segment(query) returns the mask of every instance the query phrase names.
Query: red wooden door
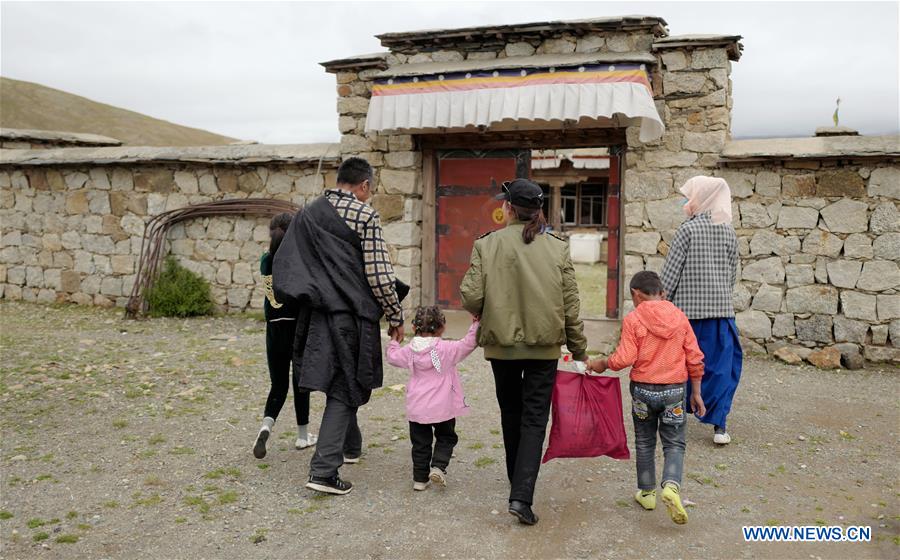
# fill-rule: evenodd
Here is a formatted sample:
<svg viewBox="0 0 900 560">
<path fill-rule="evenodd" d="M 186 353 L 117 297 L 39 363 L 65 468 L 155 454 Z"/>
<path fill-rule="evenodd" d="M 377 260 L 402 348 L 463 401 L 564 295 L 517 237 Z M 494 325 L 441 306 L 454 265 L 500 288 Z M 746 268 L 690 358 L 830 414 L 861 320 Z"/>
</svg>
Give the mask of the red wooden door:
<svg viewBox="0 0 900 560">
<path fill-rule="evenodd" d="M 482 151 L 466 150 L 443 151 L 437 155 L 436 224 L 436 305 L 452 309 L 461 309 L 459 290 L 460 283 L 469 265 L 473 243 L 480 236 L 503 226 L 502 203 L 493 197 L 501 191 L 501 183 L 520 177 L 528 177 L 530 162 L 530 152 L 525 150 Z"/>
</svg>

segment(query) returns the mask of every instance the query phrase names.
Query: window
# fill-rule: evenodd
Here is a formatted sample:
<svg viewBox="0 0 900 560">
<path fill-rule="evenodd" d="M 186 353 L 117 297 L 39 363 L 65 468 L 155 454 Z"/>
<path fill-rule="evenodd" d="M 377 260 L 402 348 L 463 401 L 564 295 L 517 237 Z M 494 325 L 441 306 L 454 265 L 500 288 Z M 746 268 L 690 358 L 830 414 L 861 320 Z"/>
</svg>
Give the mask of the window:
<svg viewBox="0 0 900 560">
<path fill-rule="evenodd" d="M 607 224 L 606 215 L 606 198 L 607 190 L 605 184 L 589 183 L 584 183 L 579 186 L 579 225 L 586 226 L 603 226 Z"/>
</svg>

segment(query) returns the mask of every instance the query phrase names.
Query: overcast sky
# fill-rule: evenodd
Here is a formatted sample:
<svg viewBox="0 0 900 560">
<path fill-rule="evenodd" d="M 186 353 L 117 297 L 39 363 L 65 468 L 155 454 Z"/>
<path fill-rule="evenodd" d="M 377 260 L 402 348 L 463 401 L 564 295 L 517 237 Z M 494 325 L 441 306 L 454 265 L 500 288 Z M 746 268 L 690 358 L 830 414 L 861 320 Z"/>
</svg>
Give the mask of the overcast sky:
<svg viewBox="0 0 900 560">
<path fill-rule="evenodd" d="M 841 96 L 841 124 L 857 128 L 864 134 L 898 133 L 898 2 L 833 2 L 773 3 L 743 2 L 687 3 L 665 2 L 455 2 L 449 3 L 161 3 L 0 3 L 0 73 L 5 76 L 39 83 L 151 116 L 239 138 L 271 143 L 338 141 L 334 75 L 326 74 L 318 62 L 358 54 L 384 50 L 373 35 L 393 31 L 611 16 L 637 13 L 661 16 L 668 22 L 670 34 L 709 33 L 743 34 L 744 54 L 733 66 L 734 98 L 733 136 L 809 136 L 817 126 L 830 125 L 836 97 Z"/>
</svg>

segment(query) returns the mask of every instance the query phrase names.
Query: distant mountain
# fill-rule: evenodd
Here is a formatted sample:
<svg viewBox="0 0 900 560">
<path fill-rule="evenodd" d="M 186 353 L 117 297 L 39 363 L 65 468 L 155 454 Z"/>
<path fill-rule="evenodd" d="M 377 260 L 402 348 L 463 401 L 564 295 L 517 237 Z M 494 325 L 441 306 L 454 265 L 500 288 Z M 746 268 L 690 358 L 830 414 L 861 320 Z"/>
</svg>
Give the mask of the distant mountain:
<svg viewBox="0 0 900 560">
<path fill-rule="evenodd" d="M 188 146 L 227 145 L 237 140 L 203 130 L 179 125 L 128 110 L 97 102 L 83 97 L 34 83 L 0 77 L 0 126 L 6 128 L 48 130 L 97 134 L 118 139 L 127 145 L 162 146 Z"/>
</svg>

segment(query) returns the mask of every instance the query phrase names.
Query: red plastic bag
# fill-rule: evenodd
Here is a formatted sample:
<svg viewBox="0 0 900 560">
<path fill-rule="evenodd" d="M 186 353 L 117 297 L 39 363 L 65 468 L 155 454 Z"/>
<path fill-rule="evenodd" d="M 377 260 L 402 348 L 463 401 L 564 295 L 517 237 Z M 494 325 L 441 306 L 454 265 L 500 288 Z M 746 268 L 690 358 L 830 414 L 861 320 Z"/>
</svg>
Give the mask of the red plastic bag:
<svg viewBox="0 0 900 560">
<path fill-rule="evenodd" d="M 605 455 L 617 459 L 630 459 L 624 425 L 620 383 L 618 377 L 585 375 L 558 370 L 552 395 L 552 422 L 549 444 L 541 463 L 557 458 L 594 457 Z"/>
</svg>

